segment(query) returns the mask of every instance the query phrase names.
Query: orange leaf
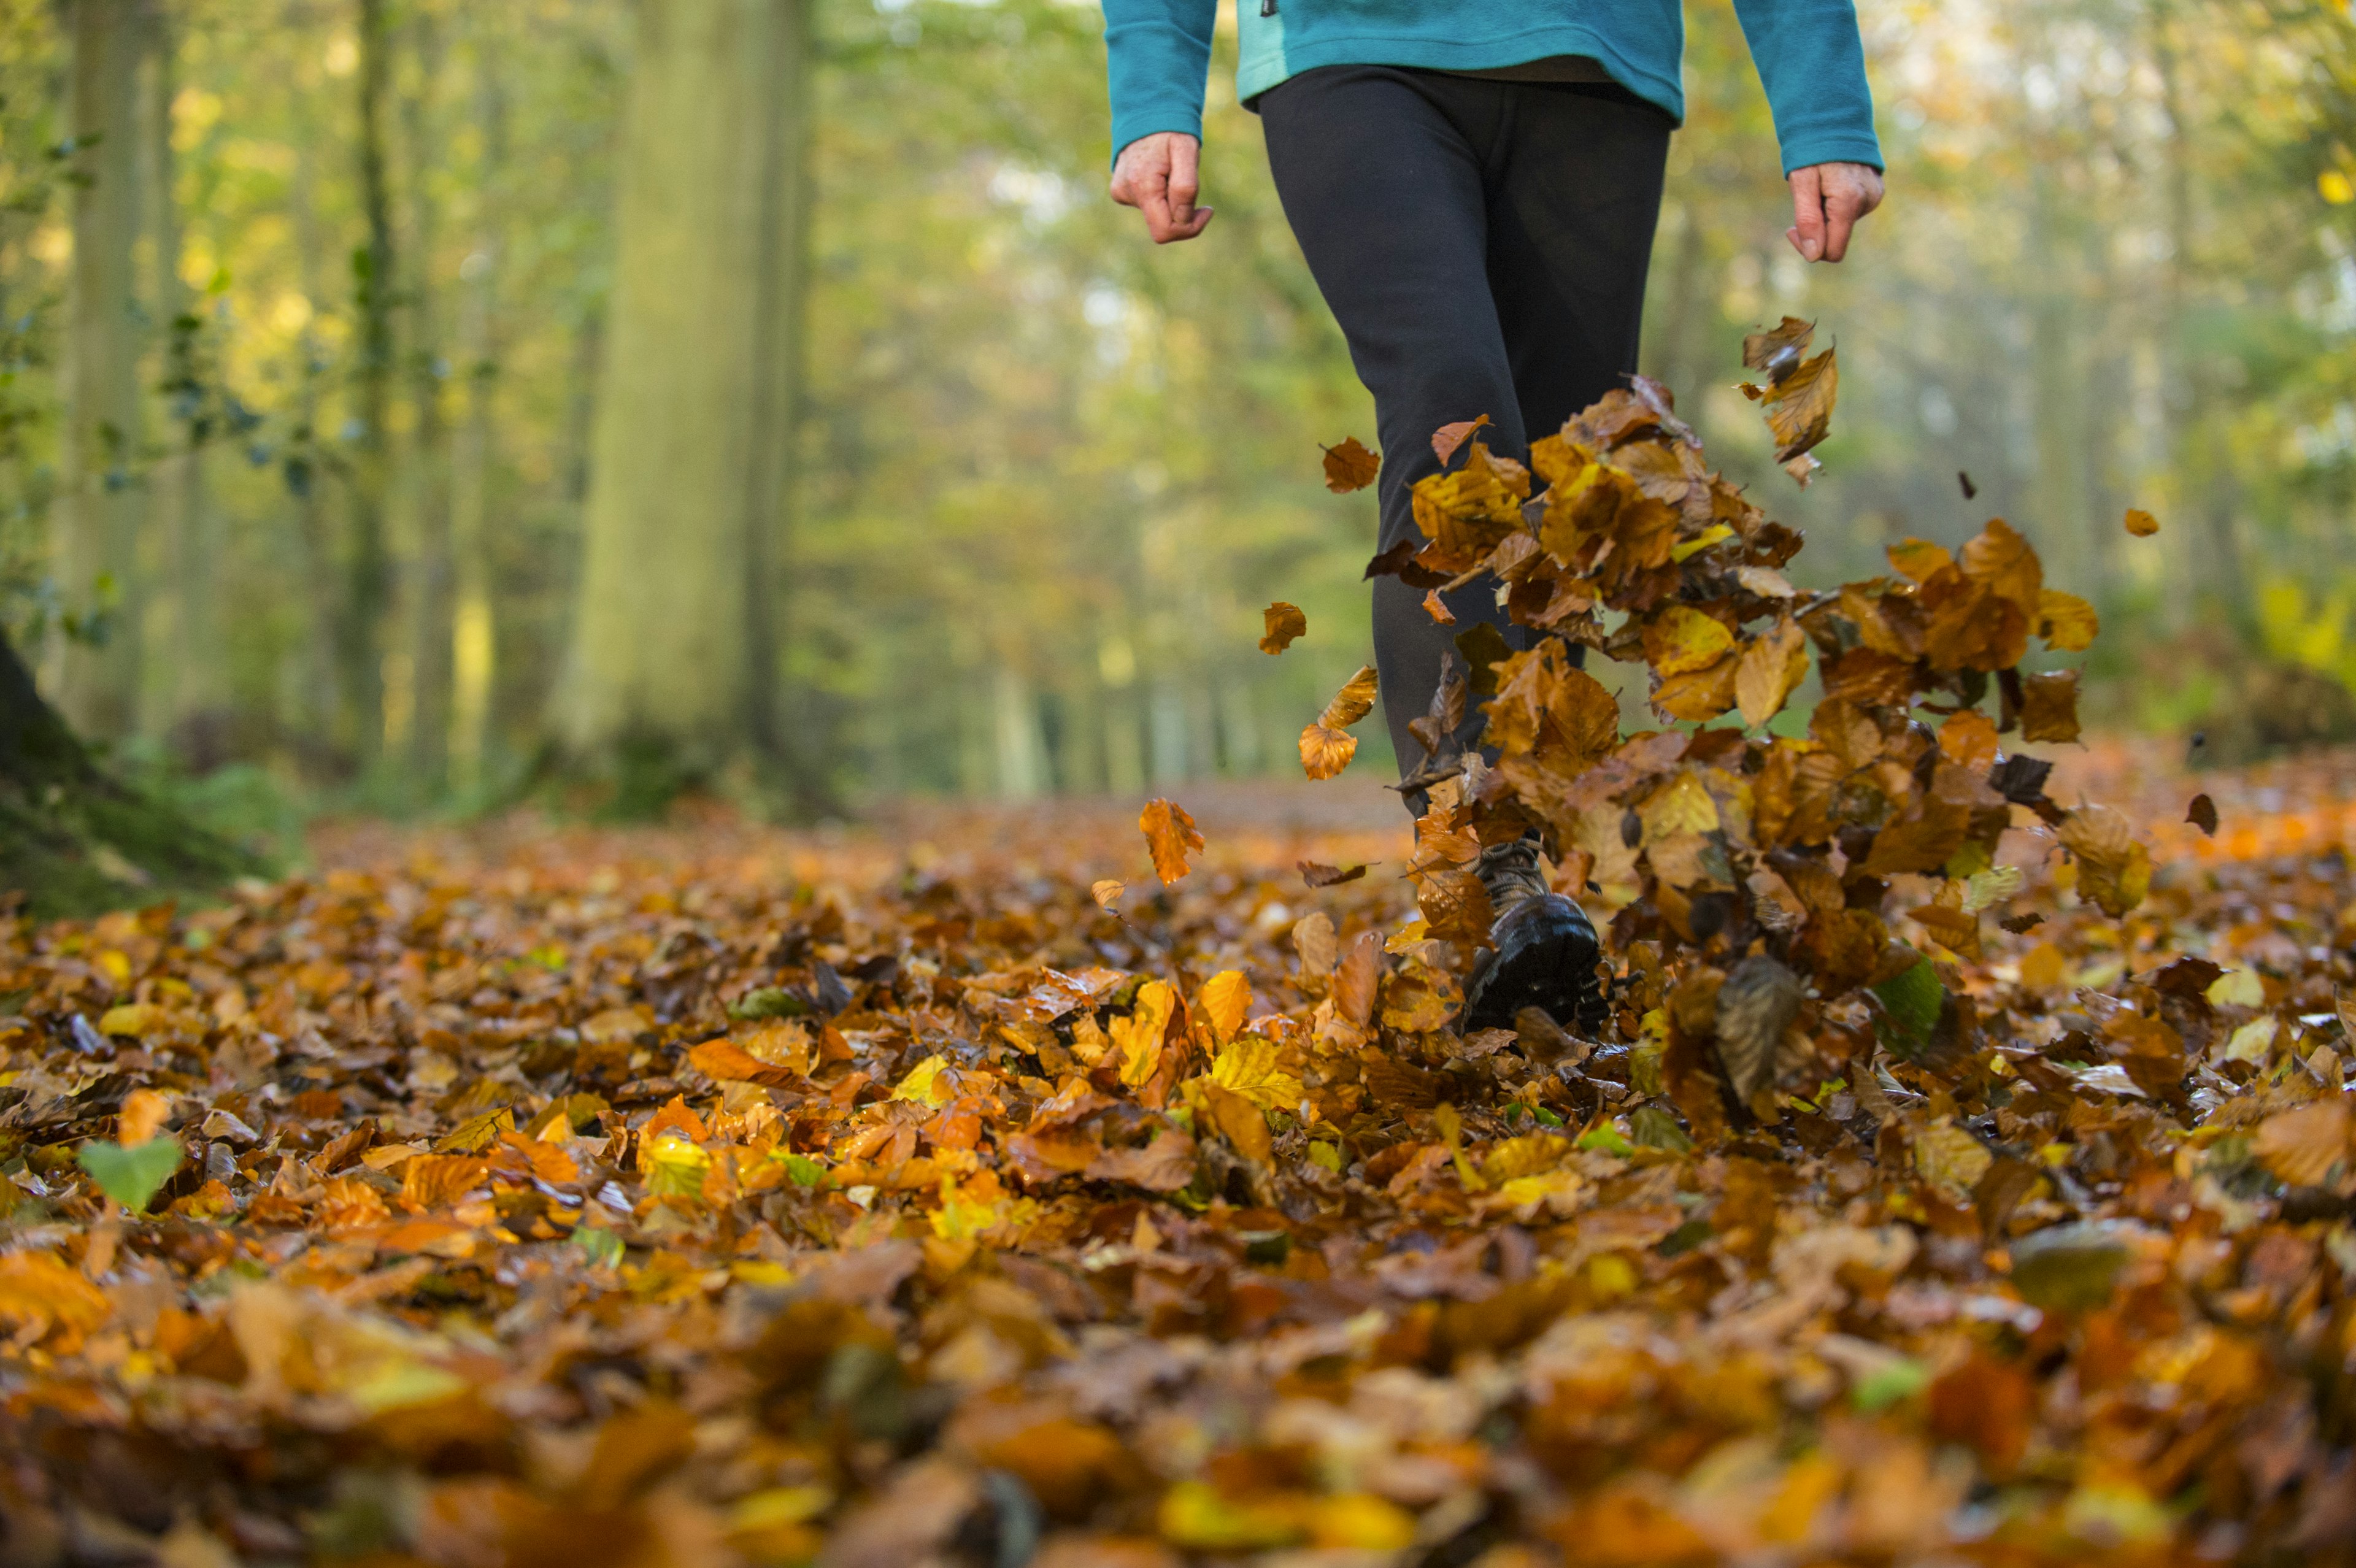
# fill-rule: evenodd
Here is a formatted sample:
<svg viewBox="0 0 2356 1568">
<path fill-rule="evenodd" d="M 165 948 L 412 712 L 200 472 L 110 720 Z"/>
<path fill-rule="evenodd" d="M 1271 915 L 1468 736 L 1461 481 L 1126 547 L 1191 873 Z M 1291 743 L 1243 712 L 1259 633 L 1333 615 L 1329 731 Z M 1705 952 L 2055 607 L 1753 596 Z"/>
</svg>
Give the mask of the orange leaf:
<svg viewBox="0 0 2356 1568">
<path fill-rule="evenodd" d="M 2260 1125 L 2251 1148 L 2258 1160 L 2281 1179 L 2294 1186 L 2319 1186 L 2325 1182 L 2333 1166 L 2349 1158 L 2352 1119 L 2345 1098 L 2336 1098 L 2269 1117 Z"/>
<path fill-rule="evenodd" d="M 166 1097 L 150 1089 L 134 1089 L 124 1099 L 118 1115 L 117 1142 L 126 1147 L 147 1142 L 154 1137 L 170 1115 L 170 1102 Z"/>
<path fill-rule="evenodd" d="M 1374 666 L 1363 667 L 1330 699 L 1318 722 L 1328 730 L 1343 730 L 1352 727 L 1371 710 L 1378 690 L 1378 677 Z"/>
<path fill-rule="evenodd" d="M 1948 716 L 1939 730 L 1939 748 L 1946 760 L 1975 773 L 1983 773 L 1995 765 L 1999 749 L 1998 733 L 1993 721 L 1976 709 Z"/>
<path fill-rule="evenodd" d="M 1430 444 L 1443 467 L 1449 463 L 1469 437 L 1477 430 L 1490 425 L 1490 416 L 1483 414 L 1473 420 L 1443 424 L 1433 434 Z"/>
<path fill-rule="evenodd" d="M 1321 781 L 1334 777 L 1347 767 L 1355 756 L 1358 742 L 1355 736 L 1312 721 L 1301 734 L 1299 744 L 1300 756 L 1306 776 L 1312 780 Z"/>
<path fill-rule="evenodd" d="M 1188 875 L 1187 852 L 1201 852 L 1206 845 L 1189 813 L 1164 798 L 1151 800 L 1141 811 L 1139 825 L 1147 839 L 1157 875 L 1166 887 Z"/>
<path fill-rule="evenodd" d="M 1346 437 L 1334 446 L 1323 449 L 1323 472 L 1328 489 L 1335 493 L 1349 493 L 1361 489 L 1373 483 L 1379 470 L 1380 457 L 1353 437 Z"/>
<path fill-rule="evenodd" d="M 2140 538 L 2150 537 L 2159 530 L 2159 523 L 2153 514 L 2138 508 L 2129 508 L 2125 515 L 2125 528 L 2130 535 Z"/>
<path fill-rule="evenodd" d="M 476 1155 L 426 1155 L 415 1157 L 403 1164 L 400 1202 L 413 1214 L 448 1207 L 484 1181 L 488 1169 L 488 1161 Z"/>
<path fill-rule="evenodd" d="M 1947 549 L 1933 542 L 1915 538 L 1910 538 L 1888 546 L 1886 552 L 1893 567 L 1903 575 L 1918 583 L 1926 581 L 1938 570 L 1952 563 L 1953 557 Z"/>
<path fill-rule="evenodd" d="M 1269 605 L 1264 612 L 1265 633 L 1258 645 L 1262 652 L 1272 656 L 1280 654 L 1307 631 L 1306 614 L 1297 606 L 1286 602 L 1279 601 Z"/>
<path fill-rule="evenodd" d="M 1433 621 L 1443 625 L 1454 625 L 1457 618 L 1441 599 L 1439 590 L 1435 588 L 1427 592 L 1421 606 Z"/>
<path fill-rule="evenodd" d="M 1785 616 L 1772 630 L 1746 645 L 1738 662 L 1735 677 L 1736 699 L 1746 725 L 1755 728 L 1765 725 L 1783 709 L 1791 693 L 1804 680 L 1808 667 L 1806 637 L 1795 622 Z"/>
</svg>

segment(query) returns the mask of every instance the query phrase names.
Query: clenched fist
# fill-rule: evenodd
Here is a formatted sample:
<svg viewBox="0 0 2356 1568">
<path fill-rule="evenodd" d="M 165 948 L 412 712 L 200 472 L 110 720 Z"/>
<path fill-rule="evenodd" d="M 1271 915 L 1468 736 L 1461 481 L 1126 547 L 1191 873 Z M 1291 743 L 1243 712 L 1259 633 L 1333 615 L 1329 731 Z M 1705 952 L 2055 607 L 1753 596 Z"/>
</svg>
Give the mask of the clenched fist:
<svg viewBox="0 0 2356 1568">
<path fill-rule="evenodd" d="M 1197 138 L 1182 133 L 1162 132 L 1140 137 L 1124 147 L 1119 155 L 1108 189 L 1115 201 L 1141 209 L 1152 238 L 1158 244 L 1187 240 L 1200 234 L 1214 215 L 1214 208 L 1197 207 L 1199 144 Z"/>
</svg>

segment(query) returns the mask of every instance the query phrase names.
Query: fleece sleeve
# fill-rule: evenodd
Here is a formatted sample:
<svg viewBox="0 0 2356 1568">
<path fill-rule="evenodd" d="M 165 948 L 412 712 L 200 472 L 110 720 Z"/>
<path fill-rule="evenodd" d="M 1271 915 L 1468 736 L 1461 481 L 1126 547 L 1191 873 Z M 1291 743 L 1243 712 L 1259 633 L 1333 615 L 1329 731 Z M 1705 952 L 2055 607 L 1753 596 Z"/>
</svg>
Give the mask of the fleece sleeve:
<svg viewBox="0 0 2356 1568">
<path fill-rule="evenodd" d="M 1113 155 L 1141 136 L 1164 130 L 1199 136 L 1217 0 L 1103 0 L 1108 51 Z"/>
<path fill-rule="evenodd" d="M 1853 0 L 1733 0 L 1767 96 L 1780 142 L 1784 171 L 1828 162 L 1852 162 L 1884 166 L 1873 123 L 1873 108 Z"/>
</svg>

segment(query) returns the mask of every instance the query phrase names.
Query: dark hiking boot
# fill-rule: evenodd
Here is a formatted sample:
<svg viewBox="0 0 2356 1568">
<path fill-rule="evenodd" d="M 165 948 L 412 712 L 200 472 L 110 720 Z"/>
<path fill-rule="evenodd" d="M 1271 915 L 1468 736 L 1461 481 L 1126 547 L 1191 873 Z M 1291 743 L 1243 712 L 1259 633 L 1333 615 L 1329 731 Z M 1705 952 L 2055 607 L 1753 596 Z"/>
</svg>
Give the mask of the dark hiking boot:
<svg viewBox="0 0 2356 1568">
<path fill-rule="evenodd" d="M 1476 869 L 1495 911 L 1492 933 L 1494 948 L 1476 971 L 1468 991 L 1462 1026 L 1467 1030 L 1513 1027 L 1523 1008 L 1537 1007 L 1565 1029 L 1590 1030 L 1601 1022 L 1603 1000 L 1596 975 L 1601 949 L 1591 923 L 1577 902 L 1548 889 L 1540 868 L 1537 843 L 1527 839 L 1484 848 Z"/>
</svg>

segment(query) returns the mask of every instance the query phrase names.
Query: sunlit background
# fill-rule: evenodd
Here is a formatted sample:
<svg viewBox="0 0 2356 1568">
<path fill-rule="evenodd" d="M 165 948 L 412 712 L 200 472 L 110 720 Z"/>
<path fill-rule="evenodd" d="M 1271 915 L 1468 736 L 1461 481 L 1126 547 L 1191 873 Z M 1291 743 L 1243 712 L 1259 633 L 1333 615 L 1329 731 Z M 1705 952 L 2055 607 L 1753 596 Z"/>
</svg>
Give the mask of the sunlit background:
<svg viewBox="0 0 2356 1568">
<path fill-rule="evenodd" d="M 1298 730 L 1364 657 L 1372 502 L 1321 485 L 1318 443 L 1373 434 L 1369 407 L 1280 219 L 1254 118 L 1232 101 L 1232 17 L 1212 74 L 1205 238 L 1160 251 L 1101 192 L 1108 155 L 1098 9 L 1048 0 L 500 0 L 5 1 L 0 7 L 0 605 L 8 635 L 79 725 L 153 779 L 228 820 L 338 810 L 466 812 L 529 799 L 589 811 L 649 809 L 687 786 L 804 819 L 918 792 L 1023 798 L 1294 772 Z M 2215 755 L 2253 755 L 2288 725 L 2356 734 L 2341 678 L 2356 676 L 2356 29 L 2338 5 L 2285 0 L 1860 0 L 1891 191 L 1845 266 L 1807 268 L 1792 252 L 1772 127 L 1727 0 L 1690 0 L 1688 95 L 1655 257 L 1645 354 L 1728 469 L 1811 541 L 1794 575 L 1837 581 L 1909 534 L 1953 542 L 2001 514 L 2104 616 L 2090 710 L 2110 726 L 2205 733 Z M 1789 313 L 1814 318 L 1839 347 L 1843 392 L 1823 476 L 1804 495 L 1772 467 L 1755 411 L 1734 391 L 1741 331 Z M 1312 632 L 1281 659 L 1256 650 L 1262 604 L 1303 605 Z M 2120 527 L 2130 506 L 2162 519 L 2148 541 Z"/>
</svg>

